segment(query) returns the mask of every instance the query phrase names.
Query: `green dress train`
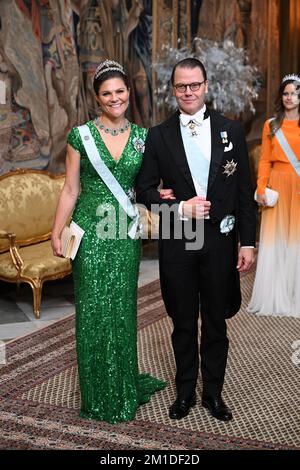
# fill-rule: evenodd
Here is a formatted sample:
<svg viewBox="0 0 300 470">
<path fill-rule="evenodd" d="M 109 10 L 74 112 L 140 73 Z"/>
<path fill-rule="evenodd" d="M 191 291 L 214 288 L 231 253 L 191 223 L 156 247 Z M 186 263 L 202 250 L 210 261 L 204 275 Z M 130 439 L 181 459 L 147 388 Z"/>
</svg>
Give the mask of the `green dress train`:
<svg viewBox="0 0 300 470">
<path fill-rule="evenodd" d="M 137 355 L 137 288 L 140 254 L 140 240 L 122 236 L 119 231 L 120 221 L 130 224 L 130 220 L 93 167 L 87 156 L 77 128 L 73 128 L 68 137 L 68 142 L 80 155 L 80 171 L 81 191 L 72 218 L 86 231 L 73 264 L 73 270 L 76 312 L 76 336 L 78 369 L 81 395 L 81 417 L 116 423 L 133 419 L 139 405 L 147 402 L 155 391 L 164 388 L 165 383 L 147 374 L 139 374 Z M 130 193 L 141 165 L 143 153 L 143 146 L 147 131 L 132 124 L 130 135 L 121 157 L 117 162 L 112 158 L 93 121 L 88 121 L 88 125 L 102 159 L 126 192 Z M 105 238 L 102 233 L 113 228 L 117 232 Z"/>
</svg>

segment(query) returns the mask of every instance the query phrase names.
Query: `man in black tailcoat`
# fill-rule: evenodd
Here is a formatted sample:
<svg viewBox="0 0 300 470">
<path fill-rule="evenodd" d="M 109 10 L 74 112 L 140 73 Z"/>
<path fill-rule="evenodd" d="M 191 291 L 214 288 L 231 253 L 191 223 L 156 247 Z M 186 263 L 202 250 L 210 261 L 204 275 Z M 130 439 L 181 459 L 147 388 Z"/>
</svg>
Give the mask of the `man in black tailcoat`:
<svg viewBox="0 0 300 470">
<path fill-rule="evenodd" d="M 159 255 L 161 290 L 166 309 L 173 322 L 172 342 L 176 364 L 176 385 L 177 397 L 168 414 L 173 419 L 182 419 L 196 403 L 196 386 L 199 367 L 198 326 L 199 309 L 201 313 L 201 340 L 200 351 L 203 388 L 202 393 L 202 405 L 217 419 L 224 421 L 232 419 L 232 412 L 222 399 L 222 393 L 228 350 L 228 340 L 226 332 L 226 319 L 238 312 L 241 302 L 239 273 L 248 271 L 254 260 L 256 214 L 249 168 L 249 160 L 244 133 L 240 122 L 228 119 L 205 106 L 205 95 L 208 90 L 206 71 L 202 63 L 195 58 L 187 58 L 176 64 L 170 78 L 179 109 L 169 119 L 149 130 L 141 169 L 137 179 L 137 202 L 160 212 L 160 224 Z M 162 180 L 164 188 L 173 188 L 174 199 L 161 199 L 157 188 Z M 165 206 L 173 210 L 173 217 L 166 217 Z M 195 237 L 186 236 L 188 226 Z M 178 223 L 184 235 L 178 237 Z M 169 233 L 163 229 L 169 224 Z"/>
</svg>

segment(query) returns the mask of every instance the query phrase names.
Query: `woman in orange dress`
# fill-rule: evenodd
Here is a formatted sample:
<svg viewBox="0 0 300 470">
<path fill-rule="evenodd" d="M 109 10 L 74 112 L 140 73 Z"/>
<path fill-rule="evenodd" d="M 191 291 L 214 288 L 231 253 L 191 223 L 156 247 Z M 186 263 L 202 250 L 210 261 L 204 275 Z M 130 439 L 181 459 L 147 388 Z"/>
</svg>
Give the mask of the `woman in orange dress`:
<svg viewBox="0 0 300 470">
<path fill-rule="evenodd" d="M 247 310 L 258 315 L 276 315 L 300 317 L 300 176 L 283 150 L 276 134 L 277 129 L 281 130 L 295 156 L 296 164 L 300 159 L 300 77 L 294 74 L 284 77 L 280 86 L 277 101 L 277 113 L 274 119 L 266 121 L 263 131 L 262 140 L 262 148 L 258 171 L 257 192 L 257 203 L 262 206 L 262 214 L 259 249 L 256 274 L 251 301 Z M 267 186 L 279 192 L 279 198 L 277 204 L 273 207 L 266 207 L 266 201 L 265 190 Z"/>
</svg>

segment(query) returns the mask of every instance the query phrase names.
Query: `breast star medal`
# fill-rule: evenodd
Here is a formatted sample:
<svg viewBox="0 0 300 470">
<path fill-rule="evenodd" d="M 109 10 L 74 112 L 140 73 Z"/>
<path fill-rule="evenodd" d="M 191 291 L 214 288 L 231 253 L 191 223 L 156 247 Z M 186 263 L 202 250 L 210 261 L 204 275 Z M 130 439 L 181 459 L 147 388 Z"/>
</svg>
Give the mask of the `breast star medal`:
<svg viewBox="0 0 300 470">
<path fill-rule="evenodd" d="M 226 174 L 226 177 L 232 176 L 235 172 L 237 169 L 237 164 L 233 159 L 230 161 L 226 160 L 226 164 L 224 165 L 223 166 L 224 169 L 223 174 Z"/>
</svg>

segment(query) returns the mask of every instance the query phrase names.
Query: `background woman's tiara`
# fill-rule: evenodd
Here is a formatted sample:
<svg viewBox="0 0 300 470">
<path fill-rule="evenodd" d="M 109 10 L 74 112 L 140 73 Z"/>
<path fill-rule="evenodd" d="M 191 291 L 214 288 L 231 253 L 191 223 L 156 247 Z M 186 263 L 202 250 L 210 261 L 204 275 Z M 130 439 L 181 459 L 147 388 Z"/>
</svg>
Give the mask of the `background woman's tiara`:
<svg viewBox="0 0 300 470">
<path fill-rule="evenodd" d="M 105 60 L 99 64 L 95 72 L 94 76 L 94 80 L 96 79 L 102 74 L 106 72 L 113 71 L 117 71 L 125 75 L 124 69 L 123 69 L 122 65 L 117 62 L 112 60 L 107 59 Z"/>
<path fill-rule="evenodd" d="M 300 83 L 300 77 L 296 74 L 288 74 L 283 77 L 282 82 L 283 83 L 288 80 L 291 80 L 296 81 Z"/>
</svg>

